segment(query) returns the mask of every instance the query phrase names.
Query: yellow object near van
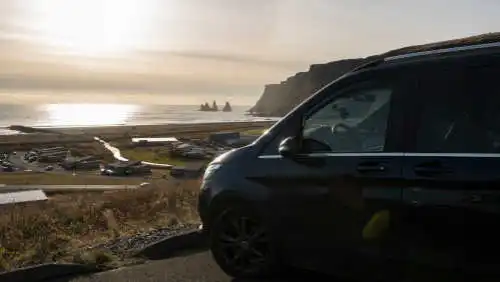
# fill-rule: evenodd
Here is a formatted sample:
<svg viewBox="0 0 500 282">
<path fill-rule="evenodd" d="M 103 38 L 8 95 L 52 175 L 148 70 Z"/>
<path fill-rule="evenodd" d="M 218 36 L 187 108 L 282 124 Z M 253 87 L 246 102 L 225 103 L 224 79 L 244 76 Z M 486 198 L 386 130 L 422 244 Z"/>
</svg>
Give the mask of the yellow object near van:
<svg viewBox="0 0 500 282">
<path fill-rule="evenodd" d="M 390 214 L 388 210 L 383 210 L 374 214 L 364 227 L 362 233 L 363 239 L 375 239 L 381 236 L 389 227 L 390 218 Z"/>
</svg>

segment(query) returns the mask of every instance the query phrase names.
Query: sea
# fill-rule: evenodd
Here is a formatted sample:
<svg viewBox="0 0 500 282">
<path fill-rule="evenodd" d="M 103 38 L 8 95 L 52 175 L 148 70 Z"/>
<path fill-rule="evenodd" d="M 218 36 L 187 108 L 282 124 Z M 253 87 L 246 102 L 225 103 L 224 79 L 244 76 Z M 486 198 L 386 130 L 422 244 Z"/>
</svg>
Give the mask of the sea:
<svg viewBox="0 0 500 282">
<path fill-rule="evenodd" d="M 0 135 L 17 134 L 19 132 L 9 130 L 5 127 L 12 125 L 21 125 L 45 128 L 58 127 L 92 127 L 105 126 L 128 125 L 171 124 L 217 122 L 265 121 L 279 120 L 276 118 L 267 118 L 255 117 L 245 114 L 251 106 L 233 106 L 231 112 L 205 112 L 199 111 L 199 105 L 159 105 L 125 104 L 98 104 L 87 103 L 83 104 L 40 104 L 36 105 L 26 104 L 0 104 Z"/>
</svg>

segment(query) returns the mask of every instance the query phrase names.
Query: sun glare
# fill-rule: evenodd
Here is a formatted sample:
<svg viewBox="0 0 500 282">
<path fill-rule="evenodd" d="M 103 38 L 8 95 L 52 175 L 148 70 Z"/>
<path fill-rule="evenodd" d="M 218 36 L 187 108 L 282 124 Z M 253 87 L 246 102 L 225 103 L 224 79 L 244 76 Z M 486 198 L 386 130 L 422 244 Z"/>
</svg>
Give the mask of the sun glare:
<svg viewBox="0 0 500 282">
<path fill-rule="evenodd" d="M 145 41 L 152 26 L 152 16 L 155 11 L 155 1 L 127 0 L 84 0 L 80 1 L 64 0 L 45 0 L 43 1 L 32 1 L 30 9 L 33 13 L 34 18 L 30 19 L 40 39 L 46 44 L 51 46 L 54 52 L 67 53 L 86 56 L 119 55 L 130 51 Z"/>
<path fill-rule="evenodd" d="M 137 106 L 124 104 L 50 104 L 43 107 L 49 116 L 50 124 L 54 126 L 86 126 L 109 125 L 120 125 L 126 123 L 137 110 Z"/>
</svg>

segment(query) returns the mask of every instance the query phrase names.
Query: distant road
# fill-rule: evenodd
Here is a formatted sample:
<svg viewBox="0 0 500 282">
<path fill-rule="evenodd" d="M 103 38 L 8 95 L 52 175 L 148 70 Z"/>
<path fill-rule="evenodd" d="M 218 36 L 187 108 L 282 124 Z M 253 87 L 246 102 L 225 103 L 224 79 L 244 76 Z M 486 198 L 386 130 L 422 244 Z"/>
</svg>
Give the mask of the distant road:
<svg viewBox="0 0 500 282">
<path fill-rule="evenodd" d="M 158 261 L 151 262 L 144 264 L 101 273 L 85 277 L 75 278 L 71 280 L 60 280 L 67 282 L 134 282 L 138 281 L 145 282 L 192 282 L 196 281 L 211 282 L 237 282 L 270 281 L 325 281 L 342 282 L 331 277 L 327 278 L 320 275 L 302 272 L 297 272 L 291 273 L 286 278 L 271 280 L 248 280 L 234 279 L 223 273 L 213 260 L 210 253 L 206 251 L 189 255 Z"/>
<path fill-rule="evenodd" d="M 139 187 L 138 185 L 44 185 L 40 184 L 24 185 L 11 184 L 11 185 L 4 184 L 0 184 L 0 193 L 13 192 L 20 191 L 41 190 L 45 192 L 61 192 L 84 191 L 107 191 L 120 190 L 135 189 Z"/>
<path fill-rule="evenodd" d="M 117 148 L 111 145 L 107 142 L 103 140 L 98 137 L 94 137 L 95 140 L 99 142 L 108 150 L 113 154 L 114 158 L 120 161 L 127 161 L 129 160 L 121 155 L 121 151 Z M 143 164 L 158 168 L 172 168 L 173 166 L 174 165 L 149 162 L 141 161 Z"/>
</svg>

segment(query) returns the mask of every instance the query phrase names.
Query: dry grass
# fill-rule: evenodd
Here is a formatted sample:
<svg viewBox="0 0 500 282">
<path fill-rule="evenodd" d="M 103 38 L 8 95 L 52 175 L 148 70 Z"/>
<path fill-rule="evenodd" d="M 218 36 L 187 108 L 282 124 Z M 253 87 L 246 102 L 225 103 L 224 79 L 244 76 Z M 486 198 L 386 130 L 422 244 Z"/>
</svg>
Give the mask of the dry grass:
<svg viewBox="0 0 500 282">
<path fill-rule="evenodd" d="M 140 232 L 148 231 L 156 228 L 174 225 L 180 223 L 193 223 L 198 221 L 196 210 L 197 193 L 199 189 L 198 181 L 193 180 L 174 183 L 170 181 L 162 180 L 149 187 L 136 190 L 109 192 L 105 193 L 86 193 L 54 196 L 48 202 L 0 207 L 0 269 L 7 270 L 33 264 L 51 261 L 67 261 L 80 262 L 91 261 L 97 265 L 108 264 L 117 260 L 114 255 L 101 251 L 91 253 L 82 251 L 87 246 L 102 243 L 119 236 L 131 235 Z"/>
<path fill-rule="evenodd" d="M 13 172 L 9 173 L 0 173 L 0 184 L 17 184 L 21 185 L 36 184 L 43 184 L 48 185 L 52 184 L 69 185 L 73 184 L 76 185 L 125 185 L 123 184 L 136 185 L 141 183 L 145 180 L 138 178 L 112 177 L 96 175 L 98 174 L 96 172 L 93 176 L 90 172 L 78 174 L 74 176 L 70 173 L 44 173 L 22 172 Z"/>
<path fill-rule="evenodd" d="M 241 132 L 242 134 L 251 135 L 255 135 L 259 136 L 263 134 L 267 129 L 268 131 L 268 128 L 265 128 L 261 129 L 254 129 L 248 130 Z"/>
<path fill-rule="evenodd" d="M 185 161 L 181 159 L 170 156 L 167 149 L 163 147 L 139 147 L 141 148 L 128 149 L 122 150 L 122 155 L 127 158 L 131 160 L 138 160 L 142 161 L 160 163 L 164 164 L 179 165 L 184 165 Z"/>
<path fill-rule="evenodd" d="M 110 162 L 115 160 L 111 152 L 104 147 L 100 142 L 89 142 L 91 143 L 86 143 L 72 144 L 68 146 L 67 147 L 71 149 L 72 154 L 76 156 L 85 156 L 92 155 L 104 161 Z"/>
</svg>

